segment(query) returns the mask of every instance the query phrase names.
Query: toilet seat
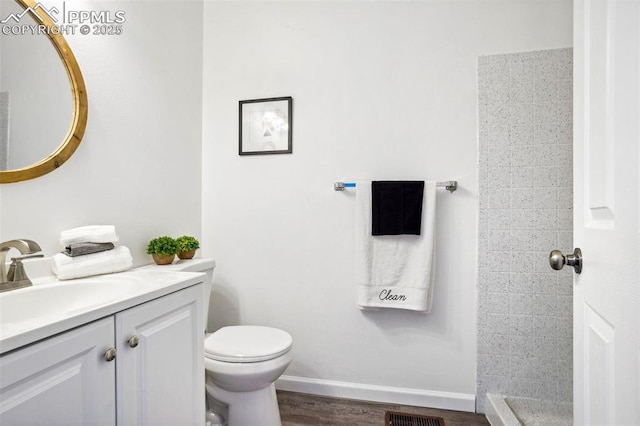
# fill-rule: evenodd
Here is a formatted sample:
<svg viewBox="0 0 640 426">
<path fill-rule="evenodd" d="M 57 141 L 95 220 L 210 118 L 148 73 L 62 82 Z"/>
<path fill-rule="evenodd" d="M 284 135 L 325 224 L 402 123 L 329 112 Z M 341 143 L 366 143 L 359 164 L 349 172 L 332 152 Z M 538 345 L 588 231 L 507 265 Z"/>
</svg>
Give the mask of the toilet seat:
<svg viewBox="0 0 640 426">
<path fill-rule="evenodd" d="M 259 362 L 274 359 L 288 352 L 292 345 L 292 337 L 285 331 L 271 327 L 257 326 L 228 326 L 220 329 L 206 338 L 204 351 L 207 358 L 222 362 L 245 363 Z"/>
</svg>

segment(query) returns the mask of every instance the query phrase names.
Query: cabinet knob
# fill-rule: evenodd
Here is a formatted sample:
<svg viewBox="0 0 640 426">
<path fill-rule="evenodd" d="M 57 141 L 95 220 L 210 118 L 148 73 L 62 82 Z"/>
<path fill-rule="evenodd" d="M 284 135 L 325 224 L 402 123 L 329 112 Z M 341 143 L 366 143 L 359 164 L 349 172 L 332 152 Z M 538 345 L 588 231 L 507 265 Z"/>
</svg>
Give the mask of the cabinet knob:
<svg viewBox="0 0 640 426">
<path fill-rule="evenodd" d="M 134 335 L 128 341 L 130 347 L 133 348 L 137 347 L 139 343 L 139 339 L 138 336 Z"/>
<path fill-rule="evenodd" d="M 109 362 L 113 361 L 116 357 L 117 352 L 115 348 L 111 347 L 113 348 L 110 348 L 105 352 L 104 357 L 107 362 Z"/>
</svg>

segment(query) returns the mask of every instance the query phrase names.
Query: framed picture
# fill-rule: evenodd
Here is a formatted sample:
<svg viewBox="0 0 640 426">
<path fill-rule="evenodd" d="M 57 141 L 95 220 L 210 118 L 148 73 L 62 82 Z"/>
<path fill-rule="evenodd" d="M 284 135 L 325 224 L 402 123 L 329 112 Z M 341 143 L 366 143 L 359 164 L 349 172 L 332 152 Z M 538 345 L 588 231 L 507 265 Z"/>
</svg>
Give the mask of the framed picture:
<svg viewBox="0 0 640 426">
<path fill-rule="evenodd" d="M 292 97 L 280 97 L 276 98 L 259 99 L 239 101 L 239 155 L 252 155 L 292 153 Z"/>
</svg>

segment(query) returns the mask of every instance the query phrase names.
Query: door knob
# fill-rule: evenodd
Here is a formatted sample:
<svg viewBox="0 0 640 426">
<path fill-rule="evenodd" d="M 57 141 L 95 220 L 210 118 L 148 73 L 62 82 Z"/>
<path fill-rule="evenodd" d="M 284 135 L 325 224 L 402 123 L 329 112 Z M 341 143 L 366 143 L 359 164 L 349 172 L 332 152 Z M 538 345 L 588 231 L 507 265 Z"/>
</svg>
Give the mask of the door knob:
<svg viewBox="0 0 640 426">
<path fill-rule="evenodd" d="M 550 252 L 549 257 L 549 263 L 552 269 L 557 270 L 561 270 L 564 265 L 572 266 L 575 273 L 580 274 L 582 269 L 582 254 L 580 248 L 575 248 L 573 254 L 565 255 L 559 250 L 554 250 Z"/>
<path fill-rule="evenodd" d="M 128 341 L 129 346 L 132 348 L 133 348 L 137 347 L 139 343 L 139 339 L 138 336 L 134 335 Z"/>
</svg>

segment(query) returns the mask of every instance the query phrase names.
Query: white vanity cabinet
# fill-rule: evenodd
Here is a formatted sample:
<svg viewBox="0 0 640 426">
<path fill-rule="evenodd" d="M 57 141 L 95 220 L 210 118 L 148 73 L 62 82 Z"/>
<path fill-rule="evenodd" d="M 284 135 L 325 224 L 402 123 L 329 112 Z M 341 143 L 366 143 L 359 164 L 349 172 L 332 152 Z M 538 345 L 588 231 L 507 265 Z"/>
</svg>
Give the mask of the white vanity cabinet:
<svg viewBox="0 0 640 426">
<path fill-rule="evenodd" d="M 104 354 L 114 343 L 114 317 L 109 317 L 47 339 L 0 357 L 0 425 L 6 426 L 57 425 L 115 425 L 115 363 L 105 361 Z"/>
<path fill-rule="evenodd" d="M 162 298 L 157 299 L 115 315 L 115 328 L 117 353 L 116 376 L 117 424 L 122 426 L 135 425 L 199 425 L 204 425 L 205 402 L 204 346 L 204 332 L 202 322 L 202 283 Z"/>
<path fill-rule="evenodd" d="M 202 284 L 197 284 L 122 311 L 0 356 L 0 425 L 62 425 L 66 426 L 107 425 L 131 426 L 136 425 L 204 425 L 204 369 L 202 317 Z M 112 355 L 114 348 L 116 357 L 108 362 L 107 351 Z"/>
</svg>

